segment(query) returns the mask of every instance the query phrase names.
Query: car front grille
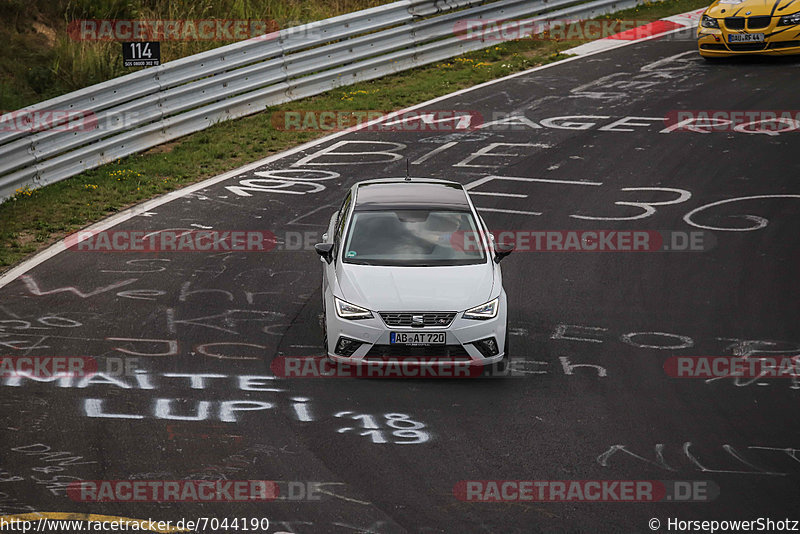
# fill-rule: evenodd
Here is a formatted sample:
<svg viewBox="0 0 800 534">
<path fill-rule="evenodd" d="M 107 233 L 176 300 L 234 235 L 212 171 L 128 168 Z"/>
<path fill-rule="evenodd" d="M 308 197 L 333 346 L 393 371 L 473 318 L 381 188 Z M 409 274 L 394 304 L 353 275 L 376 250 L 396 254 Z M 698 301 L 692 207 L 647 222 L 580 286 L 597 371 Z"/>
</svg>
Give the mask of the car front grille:
<svg viewBox="0 0 800 534">
<path fill-rule="evenodd" d="M 720 43 L 705 43 L 700 45 L 701 50 L 702 49 L 709 50 L 726 50 L 726 48 L 724 44 Z"/>
<path fill-rule="evenodd" d="M 460 345 L 407 346 L 401 345 L 374 345 L 367 354 L 364 359 L 368 361 L 391 360 L 401 361 L 405 359 L 422 360 L 461 361 L 470 361 L 471 359 L 464 347 Z"/>
<path fill-rule="evenodd" d="M 724 19 L 726 28 L 731 29 L 737 30 L 744 29 L 745 25 L 745 17 L 729 17 Z"/>
<path fill-rule="evenodd" d="M 392 327 L 406 327 L 419 326 L 445 328 L 449 326 L 455 317 L 456 312 L 421 312 L 417 313 L 411 312 L 380 312 L 380 315 L 386 325 Z M 415 324 L 414 320 L 414 316 L 422 316 L 422 324 Z"/>
<path fill-rule="evenodd" d="M 724 19 L 726 28 L 730 30 L 741 30 L 745 29 L 745 25 L 749 30 L 758 29 L 762 29 L 768 27 L 771 22 L 771 16 L 754 16 L 752 17 L 728 17 Z"/>
<path fill-rule="evenodd" d="M 748 29 L 760 29 L 765 28 L 769 26 L 771 21 L 771 16 L 755 16 L 747 18 L 747 25 Z"/>
<path fill-rule="evenodd" d="M 756 42 L 754 43 L 728 43 L 728 46 L 731 51 L 758 51 L 766 49 L 766 43 L 760 42 Z"/>
</svg>

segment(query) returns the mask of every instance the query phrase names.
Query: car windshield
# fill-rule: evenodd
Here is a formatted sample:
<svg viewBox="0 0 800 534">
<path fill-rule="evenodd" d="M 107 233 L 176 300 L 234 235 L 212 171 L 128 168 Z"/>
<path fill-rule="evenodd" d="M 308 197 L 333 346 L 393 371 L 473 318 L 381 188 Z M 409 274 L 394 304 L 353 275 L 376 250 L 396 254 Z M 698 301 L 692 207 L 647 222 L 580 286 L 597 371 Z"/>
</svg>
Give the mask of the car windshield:
<svg viewBox="0 0 800 534">
<path fill-rule="evenodd" d="M 485 263 L 484 247 L 469 247 L 459 246 L 460 239 L 453 239 L 454 233 L 473 233 L 477 230 L 474 218 L 469 211 L 383 209 L 379 211 L 355 211 L 348 232 L 343 257 L 345 263 L 391 266 L 444 266 L 469 265 Z"/>
</svg>

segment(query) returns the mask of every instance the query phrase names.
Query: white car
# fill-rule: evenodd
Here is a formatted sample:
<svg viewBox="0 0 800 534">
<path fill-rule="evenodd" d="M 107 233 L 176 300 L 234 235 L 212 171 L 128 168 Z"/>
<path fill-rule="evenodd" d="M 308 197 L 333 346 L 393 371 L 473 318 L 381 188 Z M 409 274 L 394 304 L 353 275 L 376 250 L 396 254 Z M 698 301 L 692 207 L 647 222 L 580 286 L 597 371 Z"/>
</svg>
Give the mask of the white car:
<svg viewBox="0 0 800 534">
<path fill-rule="evenodd" d="M 493 370 L 503 366 L 508 354 L 507 303 L 499 262 L 513 250 L 512 246 L 496 244 L 461 184 L 444 180 L 399 178 L 358 182 L 348 192 L 339 210 L 332 217 L 322 243 L 315 246 L 323 264 L 323 295 L 325 343 L 327 356 L 334 361 L 356 365 L 371 362 L 402 362 L 410 365 L 446 362 L 462 362 L 468 365 L 492 365 Z"/>
</svg>

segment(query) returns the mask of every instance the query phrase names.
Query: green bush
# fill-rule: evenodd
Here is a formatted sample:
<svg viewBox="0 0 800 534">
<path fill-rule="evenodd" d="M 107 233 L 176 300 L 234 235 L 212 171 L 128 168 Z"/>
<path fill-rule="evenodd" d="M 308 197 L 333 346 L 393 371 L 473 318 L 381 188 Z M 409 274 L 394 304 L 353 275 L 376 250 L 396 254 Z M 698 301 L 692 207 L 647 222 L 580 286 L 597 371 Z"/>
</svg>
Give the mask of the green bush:
<svg viewBox="0 0 800 534">
<path fill-rule="evenodd" d="M 46 66 L 38 65 L 28 69 L 25 76 L 26 82 L 30 88 L 38 94 L 42 94 L 49 90 L 54 84 L 54 77 L 52 69 Z"/>
</svg>

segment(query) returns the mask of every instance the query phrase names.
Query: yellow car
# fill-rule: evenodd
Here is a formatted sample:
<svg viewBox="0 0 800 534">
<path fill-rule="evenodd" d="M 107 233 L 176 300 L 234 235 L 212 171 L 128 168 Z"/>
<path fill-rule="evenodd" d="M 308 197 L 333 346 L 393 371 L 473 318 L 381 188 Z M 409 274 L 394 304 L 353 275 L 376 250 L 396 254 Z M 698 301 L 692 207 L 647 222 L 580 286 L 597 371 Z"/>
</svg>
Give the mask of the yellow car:
<svg viewBox="0 0 800 534">
<path fill-rule="evenodd" d="M 789 0 L 716 0 L 704 13 L 697 30 L 699 53 L 706 58 L 713 58 L 752 54 L 785 55 L 800 53 L 800 1 Z"/>
</svg>

